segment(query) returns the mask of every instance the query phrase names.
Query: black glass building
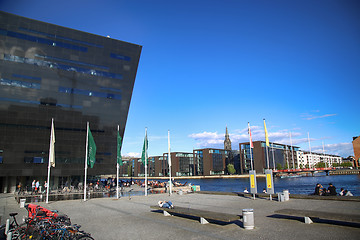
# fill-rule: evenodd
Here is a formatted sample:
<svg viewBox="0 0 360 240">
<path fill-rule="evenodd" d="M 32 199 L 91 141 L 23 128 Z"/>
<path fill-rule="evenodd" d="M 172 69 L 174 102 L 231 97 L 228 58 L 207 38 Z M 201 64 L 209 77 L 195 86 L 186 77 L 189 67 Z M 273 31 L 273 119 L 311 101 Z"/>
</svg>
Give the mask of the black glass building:
<svg viewBox="0 0 360 240">
<path fill-rule="evenodd" d="M 84 173 L 86 130 L 86 123 L 88 122 L 97 147 L 96 162 L 94 168 L 88 170 L 88 175 L 115 174 L 117 125 L 120 125 L 120 135 L 123 136 L 142 46 L 117 40 L 22 17 L 0 11 L 0 191 L 5 192 L 13 191 L 19 182 L 28 186 L 33 179 L 44 181 L 47 175 L 50 130 L 52 117 L 55 125 L 55 151 L 56 167 L 51 169 L 51 186 L 60 185 L 64 181 L 82 181 Z"/>
</svg>

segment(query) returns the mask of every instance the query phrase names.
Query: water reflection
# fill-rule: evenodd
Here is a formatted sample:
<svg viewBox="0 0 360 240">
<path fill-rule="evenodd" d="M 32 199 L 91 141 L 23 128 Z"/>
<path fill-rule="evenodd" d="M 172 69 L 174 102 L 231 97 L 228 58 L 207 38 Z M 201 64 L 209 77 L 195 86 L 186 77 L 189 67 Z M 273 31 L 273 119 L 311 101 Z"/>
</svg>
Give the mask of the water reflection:
<svg viewBox="0 0 360 240">
<path fill-rule="evenodd" d="M 320 183 L 327 188 L 329 183 L 333 183 L 339 193 L 341 187 L 342 188 L 349 190 L 356 196 L 360 196 L 360 175 L 333 175 L 327 176 L 324 174 L 319 173 L 313 177 L 311 176 L 306 177 L 290 178 L 274 178 L 274 182 L 275 192 L 279 192 L 285 189 L 289 190 L 292 194 L 305 194 L 307 195 L 313 193 L 315 188 L 316 183 Z M 212 191 L 235 192 L 243 192 L 245 188 L 249 188 L 249 178 L 227 179 L 193 179 L 189 180 L 187 179 L 177 180 L 180 182 L 190 181 L 194 185 L 200 185 L 201 191 Z M 262 192 L 262 191 L 266 186 L 266 179 L 263 177 L 257 177 L 257 188 L 258 192 Z"/>
</svg>

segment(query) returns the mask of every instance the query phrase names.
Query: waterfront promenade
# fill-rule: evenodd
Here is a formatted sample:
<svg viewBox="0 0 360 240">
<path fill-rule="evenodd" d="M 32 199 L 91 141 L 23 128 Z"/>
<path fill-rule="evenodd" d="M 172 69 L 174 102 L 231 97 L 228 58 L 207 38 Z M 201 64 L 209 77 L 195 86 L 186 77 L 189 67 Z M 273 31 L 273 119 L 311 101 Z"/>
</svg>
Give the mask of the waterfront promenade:
<svg viewBox="0 0 360 240">
<path fill-rule="evenodd" d="M 192 193 L 181 195 L 155 194 L 147 196 L 132 196 L 131 201 L 127 196 L 117 200 L 113 198 L 101 198 L 91 199 L 85 202 L 81 200 L 74 200 L 40 203 L 40 205 L 50 209 L 56 209 L 68 215 L 73 223 L 80 224 L 83 230 L 91 233 L 95 239 L 171 239 L 175 240 L 194 239 L 315 239 L 358 239 L 360 232 L 359 225 L 348 225 L 330 224 L 325 222 L 310 224 L 305 224 L 298 219 L 279 218 L 274 215 L 275 210 L 286 208 L 326 211 L 338 213 L 360 214 L 360 202 L 301 199 L 292 199 L 286 202 L 269 201 L 268 199 L 258 199 L 254 200 L 250 198 L 231 195 L 221 195 Z M 203 225 L 196 219 L 185 218 L 176 216 L 166 217 L 161 213 L 152 211 L 149 206 L 156 205 L 159 200 L 171 200 L 175 206 L 200 209 L 235 214 L 242 214 L 242 209 L 249 208 L 254 209 L 255 223 L 255 230 L 246 230 L 242 227 L 242 223 L 222 225 L 212 223 Z M 0 194 L 0 208 L 1 222 L 3 223 L 10 212 L 19 212 L 19 219 L 28 213 L 24 208 L 20 209 L 13 194 Z"/>
</svg>

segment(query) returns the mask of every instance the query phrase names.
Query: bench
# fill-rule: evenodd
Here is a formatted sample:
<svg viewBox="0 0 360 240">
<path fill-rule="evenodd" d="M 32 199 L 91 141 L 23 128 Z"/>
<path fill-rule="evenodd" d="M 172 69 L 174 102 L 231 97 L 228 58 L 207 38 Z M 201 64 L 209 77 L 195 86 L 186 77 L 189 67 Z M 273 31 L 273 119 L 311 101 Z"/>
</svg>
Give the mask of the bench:
<svg viewBox="0 0 360 240">
<path fill-rule="evenodd" d="M 282 209 L 275 211 L 276 214 L 283 215 L 300 217 L 304 217 L 304 222 L 308 224 L 310 224 L 314 222 L 310 219 L 312 218 L 316 218 L 325 220 L 329 220 L 347 222 L 356 223 L 360 223 L 360 215 L 356 214 L 335 213 L 330 212 L 318 211 L 307 210 L 287 209 Z"/>
<path fill-rule="evenodd" d="M 206 224 L 210 222 L 207 220 L 214 220 L 222 222 L 230 223 L 240 219 L 242 217 L 239 215 L 231 214 L 208 211 L 190 208 L 180 207 L 176 206 L 173 208 L 164 208 L 157 206 L 150 206 L 150 208 L 163 211 L 164 216 L 172 216 L 172 214 L 178 214 L 196 217 L 200 217 L 200 223 L 202 224 Z"/>
</svg>

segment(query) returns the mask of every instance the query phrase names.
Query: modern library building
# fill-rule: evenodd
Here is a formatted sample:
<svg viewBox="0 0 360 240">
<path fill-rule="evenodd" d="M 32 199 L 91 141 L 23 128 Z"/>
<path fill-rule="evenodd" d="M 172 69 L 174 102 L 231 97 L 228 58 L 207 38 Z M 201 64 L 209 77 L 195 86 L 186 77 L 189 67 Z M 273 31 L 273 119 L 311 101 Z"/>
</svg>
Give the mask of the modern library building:
<svg viewBox="0 0 360 240">
<path fill-rule="evenodd" d="M 83 181 L 84 169 L 87 121 L 88 122 L 97 147 L 95 167 L 88 170 L 88 175 L 116 173 L 117 126 L 120 125 L 120 136 L 123 136 L 142 47 L 138 45 L 30 19 L 0 11 L 0 192 L 13 192 L 18 183 L 28 187 L 33 180 L 46 181 L 48 162 L 51 122 L 54 118 L 55 134 L 55 152 L 56 166 L 51 171 L 50 187 L 61 184 L 66 181 Z"/>
</svg>

